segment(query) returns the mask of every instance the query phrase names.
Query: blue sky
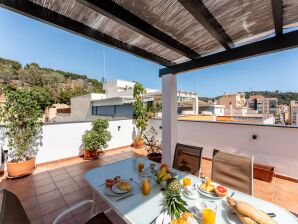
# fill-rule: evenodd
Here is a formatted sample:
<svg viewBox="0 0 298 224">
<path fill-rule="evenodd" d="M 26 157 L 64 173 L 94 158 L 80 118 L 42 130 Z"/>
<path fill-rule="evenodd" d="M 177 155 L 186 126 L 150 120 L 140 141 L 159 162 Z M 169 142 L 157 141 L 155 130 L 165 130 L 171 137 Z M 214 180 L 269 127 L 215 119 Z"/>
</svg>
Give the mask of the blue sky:
<svg viewBox="0 0 298 224">
<path fill-rule="evenodd" d="M 0 57 L 7 58 L 19 61 L 23 64 L 35 62 L 44 67 L 48 67 L 86 75 L 93 78 L 101 79 L 104 73 L 104 61 L 103 53 L 105 48 L 106 60 L 106 80 L 120 79 L 137 81 L 142 82 L 146 87 L 161 89 L 161 80 L 158 76 L 158 71 L 162 66 L 144 60 L 123 52 L 110 48 L 89 40 L 9 11 L 5 9 L 0 8 Z M 178 89 L 195 91 L 201 96 L 208 96 L 212 97 L 228 92 L 236 92 L 250 90 L 265 90 L 298 91 L 298 48 L 290 50 L 245 60 L 228 64 L 195 71 L 188 73 L 178 75 Z"/>
</svg>

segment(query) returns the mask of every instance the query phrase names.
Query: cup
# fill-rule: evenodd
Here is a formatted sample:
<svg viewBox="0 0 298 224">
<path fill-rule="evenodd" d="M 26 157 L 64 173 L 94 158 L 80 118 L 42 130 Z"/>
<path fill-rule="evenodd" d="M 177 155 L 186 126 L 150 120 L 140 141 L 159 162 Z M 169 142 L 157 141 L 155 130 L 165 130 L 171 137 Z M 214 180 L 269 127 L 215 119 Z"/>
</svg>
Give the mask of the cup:
<svg viewBox="0 0 298 224">
<path fill-rule="evenodd" d="M 198 193 L 195 186 L 188 186 L 186 187 L 185 188 L 186 195 L 187 194 L 190 196 L 194 196 L 198 194 Z"/>
<path fill-rule="evenodd" d="M 205 208 L 203 210 L 203 224 L 215 224 L 216 222 L 216 218 L 217 206 L 215 202 L 212 201 L 204 204 L 206 205 Z"/>
<path fill-rule="evenodd" d="M 151 189 L 150 183 L 150 179 L 148 178 L 143 178 L 142 180 L 141 187 L 143 195 L 148 195 L 150 192 L 150 187 Z"/>
</svg>

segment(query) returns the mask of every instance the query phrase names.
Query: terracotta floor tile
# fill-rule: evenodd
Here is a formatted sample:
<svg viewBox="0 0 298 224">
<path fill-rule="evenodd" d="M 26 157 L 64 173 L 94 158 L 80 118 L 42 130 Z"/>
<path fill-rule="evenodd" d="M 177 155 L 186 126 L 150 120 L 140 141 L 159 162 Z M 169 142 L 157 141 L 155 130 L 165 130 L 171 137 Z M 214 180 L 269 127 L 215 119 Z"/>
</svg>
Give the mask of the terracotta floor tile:
<svg viewBox="0 0 298 224">
<path fill-rule="evenodd" d="M 79 186 L 80 188 L 84 188 L 88 186 L 87 182 L 84 180 L 79 180 L 81 181 L 76 181 L 76 182 Z"/>
<path fill-rule="evenodd" d="M 58 188 L 61 188 L 66 186 L 73 185 L 75 184 L 74 180 L 72 178 L 68 178 L 68 179 L 61 180 L 54 183 L 56 184 Z"/>
<path fill-rule="evenodd" d="M 9 189 L 9 181 L 6 179 L 2 179 L 0 185 L 1 188 L 5 189 Z"/>
<path fill-rule="evenodd" d="M 58 197 L 60 198 L 57 198 L 48 202 L 44 203 L 39 206 L 40 214 L 43 216 L 47 214 L 55 211 L 59 209 L 63 208 L 67 206 L 63 198 L 62 197 Z"/>
<path fill-rule="evenodd" d="M 81 224 L 85 223 L 89 220 L 90 220 L 92 216 L 91 215 L 89 211 L 86 210 L 80 213 L 75 215 L 75 217 L 77 221 L 77 223 Z"/>
<path fill-rule="evenodd" d="M 48 172 L 46 171 L 44 172 L 42 172 L 37 174 L 33 174 L 32 177 L 32 181 L 37 181 L 46 179 L 51 178 Z"/>
<path fill-rule="evenodd" d="M 69 172 L 81 169 L 81 166 L 78 164 L 74 164 L 76 165 L 73 165 L 65 167 L 65 169 L 68 173 Z"/>
<path fill-rule="evenodd" d="M 23 201 L 21 201 L 22 205 L 24 208 L 26 210 L 36 206 L 37 204 L 37 202 L 36 197 L 32 197 L 32 198 L 27 199 Z"/>
<path fill-rule="evenodd" d="M 30 179 L 26 178 L 27 179 L 23 179 L 9 180 L 10 184 L 9 182 L 9 190 L 15 193 L 19 193 L 26 190 L 33 190 L 33 187 L 32 182 L 30 177 Z"/>
<path fill-rule="evenodd" d="M 45 215 L 42 217 L 43 221 L 43 224 L 52 224 L 54 220 L 60 213 L 66 209 L 68 208 L 66 207 L 59 209 L 55 211 Z M 69 219 L 72 218 L 72 214 L 68 214 L 70 215 L 66 215 L 60 222 L 61 223 L 67 222 L 65 221 Z M 76 221 L 72 221 L 75 223 L 76 223 Z"/>
<path fill-rule="evenodd" d="M 81 190 L 80 189 L 80 187 L 76 184 L 75 183 L 70 185 L 69 185 L 59 188 L 59 192 L 60 191 L 62 195 L 66 195 L 75 191 Z"/>
<path fill-rule="evenodd" d="M 42 219 L 40 218 L 36 218 L 38 219 L 30 220 L 31 222 L 31 224 L 43 224 Z"/>
<path fill-rule="evenodd" d="M 79 181 L 85 180 L 84 179 L 83 175 L 78 175 L 73 177 L 72 177 L 76 182 Z"/>
<path fill-rule="evenodd" d="M 84 174 L 86 171 L 86 169 L 84 168 L 82 168 L 77 170 L 71 171 L 69 171 L 69 173 L 71 176 L 75 176 Z"/>
<path fill-rule="evenodd" d="M 50 178 L 45 178 L 47 179 L 37 180 L 33 180 L 33 184 L 35 188 L 50 184 L 53 184 L 54 183 L 52 179 Z"/>
<path fill-rule="evenodd" d="M 37 205 L 36 203 L 36 205 L 26 210 L 25 209 L 27 216 L 28 216 L 30 220 L 32 220 L 40 218 L 40 214 L 39 209 Z"/>
<path fill-rule="evenodd" d="M 67 204 L 69 205 L 77 201 L 81 201 L 87 199 L 92 199 L 91 194 L 89 194 L 82 190 L 78 190 L 78 191 L 73 192 L 69 194 L 63 196 Z"/>
<path fill-rule="evenodd" d="M 275 179 L 270 183 L 254 179 L 254 196 L 270 202 L 273 200 L 274 189 L 275 185 Z"/>
<path fill-rule="evenodd" d="M 66 174 L 66 170 L 63 168 L 58 168 L 60 169 L 56 169 L 49 171 L 49 172 L 52 177 L 56 176 L 60 176 L 61 175 Z"/>
<path fill-rule="evenodd" d="M 51 191 L 56 190 L 56 185 L 53 183 L 51 184 L 44 185 L 40 187 L 36 187 L 35 190 L 36 195 L 39 195 L 50 192 Z"/>
<path fill-rule="evenodd" d="M 45 193 L 41 195 L 37 196 L 38 203 L 41 204 L 48 202 L 57 198 L 61 197 L 61 195 L 59 191 L 57 190 L 53 190 L 53 191 L 46 193 Z"/>
<path fill-rule="evenodd" d="M 65 173 L 65 174 L 54 176 L 52 177 L 55 182 L 56 182 L 67 179 L 71 177 L 69 174 Z"/>
</svg>

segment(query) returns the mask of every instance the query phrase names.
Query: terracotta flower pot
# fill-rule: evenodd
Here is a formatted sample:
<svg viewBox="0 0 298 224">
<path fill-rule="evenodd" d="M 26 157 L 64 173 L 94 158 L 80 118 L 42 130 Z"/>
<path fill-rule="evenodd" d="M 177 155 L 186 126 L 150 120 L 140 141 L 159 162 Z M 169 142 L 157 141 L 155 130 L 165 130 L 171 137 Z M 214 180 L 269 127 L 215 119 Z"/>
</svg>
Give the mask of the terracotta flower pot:
<svg viewBox="0 0 298 224">
<path fill-rule="evenodd" d="M 144 147 L 144 140 L 142 139 L 134 139 L 134 148 L 135 148 L 139 149 Z"/>
<path fill-rule="evenodd" d="M 96 159 L 98 156 L 98 151 L 96 150 L 91 151 L 84 149 L 83 151 L 84 159 L 89 160 Z"/>
<path fill-rule="evenodd" d="M 11 177 L 20 177 L 28 175 L 32 173 L 34 173 L 33 172 L 35 168 L 35 157 L 23 162 L 7 162 L 7 168 L 8 176 Z"/>
<path fill-rule="evenodd" d="M 148 159 L 155 162 L 161 163 L 162 159 L 162 154 L 160 153 L 149 153 L 147 156 Z"/>
</svg>

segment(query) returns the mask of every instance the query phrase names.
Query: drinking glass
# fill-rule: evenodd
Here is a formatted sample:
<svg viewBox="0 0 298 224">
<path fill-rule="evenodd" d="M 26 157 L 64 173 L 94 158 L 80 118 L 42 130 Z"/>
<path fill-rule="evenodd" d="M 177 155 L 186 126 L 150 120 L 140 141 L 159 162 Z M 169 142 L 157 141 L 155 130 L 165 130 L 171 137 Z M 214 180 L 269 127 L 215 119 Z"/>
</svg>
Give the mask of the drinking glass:
<svg viewBox="0 0 298 224">
<path fill-rule="evenodd" d="M 150 183 L 150 179 L 148 178 L 144 178 L 143 177 L 141 186 L 143 195 L 148 195 L 150 192 L 150 186 L 151 188 Z"/>
<path fill-rule="evenodd" d="M 203 209 L 203 224 L 215 224 L 216 222 L 216 217 L 217 207 L 215 202 L 210 202 L 206 204 L 208 205 Z"/>
<path fill-rule="evenodd" d="M 139 172 L 143 172 L 142 171 L 144 167 L 144 163 L 140 162 L 139 162 L 137 166 Z"/>
</svg>

